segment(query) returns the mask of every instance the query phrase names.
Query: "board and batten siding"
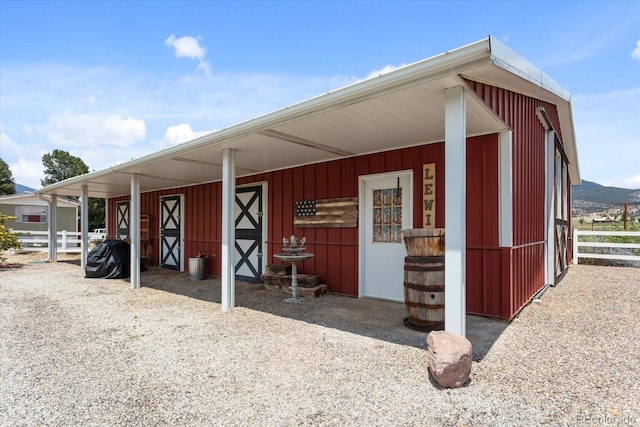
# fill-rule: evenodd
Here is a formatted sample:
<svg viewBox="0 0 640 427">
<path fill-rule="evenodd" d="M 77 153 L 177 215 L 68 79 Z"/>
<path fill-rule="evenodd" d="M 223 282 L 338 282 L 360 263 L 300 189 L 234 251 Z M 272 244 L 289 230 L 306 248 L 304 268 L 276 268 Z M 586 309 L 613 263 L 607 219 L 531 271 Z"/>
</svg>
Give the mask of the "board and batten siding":
<svg viewBox="0 0 640 427">
<path fill-rule="evenodd" d="M 444 143 L 436 143 L 297 167 L 237 178 L 237 186 L 267 183 L 267 215 L 268 221 L 266 242 L 267 264 L 281 263 L 272 255 L 282 251 L 282 238 L 293 234 L 307 237 L 307 251 L 315 253 L 315 257 L 299 265 L 299 271 L 319 275 L 334 293 L 354 296 L 358 295 L 358 227 L 336 228 L 294 228 L 295 201 L 350 197 L 358 197 L 359 176 L 410 169 L 414 171 L 414 227 L 421 228 L 421 195 L 422 166 L 426 163 L 437 163 L 436 212 L 436 227 L 444 227 Z M 199 252 L 207 254 L 207 275 L 218 277 L 221 273 L 221 182 L 214 182 L 197 185 L 142 193 L 140 214 L 150 216 L 152 242 L 154 258 L 152 265 L 158 265 L 160 197 L 168 195 L 182 194 L 184 198 L 184 243 L 182 247 L 185 260 Z M 129 195 L 109 199 L 109 212 L 115 212 L 116 202 L 129 201 Z M 109 217 L 108 231 L 112 239 L 115 235 L 115 213 Z"/>
<path fill-rule="evenodd" d="M 466 299 L 468 312 L 510 319 L 544 286 L 544 267 L 545 133 L 535 114 L 536 107 L 544 107 L 561 137 L 557 111 L 555 105 L 469 80 L 468 85 L 513 129 L 513 247 L 499 247 L 499 209 L 498 134 L 467 138 L 467 250 Z M 358 296 L 359 234 L 357 227 L 333 228 L 294 228 L 295 203 L 299 201 L 335 198 L 358 197 L 359 176 L 413 169 L 414 184 L 413 205 L 414 228 L 422 228 L 422 166 L 427 163 L 436 163 L 436 228 L 444 227 L 444 199 L 445 181 L 444 143 L 440 142 L 285 169 L 237 178 L 237 186 L 267 182 L 267 209 L 266 264 L 281 263 L 272 255 L 281 252 L 282 238 L 293 234 L 307 238 L 307 250 L 317 255 L 299 266 L 301 272 L 319 275 L 335 294 Z M 159 216 L 160 196 L 184 194 L 184 244 L 182 248 L 185 260 L 199 253 L 207 253 L 207 275 L 219 276 L 221 272 L 221 182 L 215 182 L 142 193 L 140 214 L 151 216 L 153 250 L 156 266 L 159 252 Z M 115 212 L 116 201 L 129 200 L 125 197 L 109 199 L 109 212 Z M 116 219 L 111 214 L 108 226 L 110 233 L 114 233 Z"/>
<path fill-rule="evenodd" d="M 359 234 L 358 227 L 332 228 L 293 228 L 294 208 L 296 201 L 335 198 L 358 197 L 359 176 L 410 169 L 414 171 L 414 227 L 421 227 L 421 211 L 422 195 L 418 189 L 422 188 L 422 164 L 427 163 L 437 163 L 437 181 L 436 226 L 444 227 L 444 145 L 440 143 L 425 145 L 303 166 L 246 177 L 238 178 L 238 185 L 268 182 L 268 237 L 267 241 L 268 263 L 280 263 L 272 254 L 281 252 L 282 238 L 293 234 L 306 237 L 308 252 L 315 253 L 315 257 L 303 263 L 299 271 L 318 274 L 334 293 L 358 296 L 358 270 Z"/>
<path fill-rule="evenodd" d="M 489 301 L 483 306 L 476 305 L 469 311 L 490 314 L 509 319 L 513 318 L 519 311 L 545 284 L 544 266 L 545 226 L 545 131 L 536 115 L 536 109 L 541 106 L 545 109 L 561 141 L 562 132 L 556 106 L 540 100 L 481 83 L 467 80 L 468 84 L 484 101 L 513 131 L 512 138 L 513 244 L 513 248 L 502 248 L 500 256 L 496 255 L 484 263 L 485 268 L 494 268 L 501 273 L 503 283 L 500 294 L 499 312 L 495 311 L 495 297 L 489 297 Z M 493 274 L 484 272 L 488 277 Z"/>
</svg>

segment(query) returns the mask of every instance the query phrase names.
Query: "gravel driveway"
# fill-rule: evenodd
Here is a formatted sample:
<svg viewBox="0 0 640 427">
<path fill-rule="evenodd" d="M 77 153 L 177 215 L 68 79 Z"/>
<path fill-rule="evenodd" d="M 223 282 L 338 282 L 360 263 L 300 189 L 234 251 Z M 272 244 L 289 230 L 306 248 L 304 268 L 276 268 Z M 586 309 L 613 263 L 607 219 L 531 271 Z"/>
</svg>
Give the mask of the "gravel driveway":
<svg viewBox="0 0 640 427">
<path fill-rule="evenodd" d="M 84 279 L 82 270 L 74 263 L 42 264 L 29 255 L 10 256 L 14 268 L 0 269 L 0 423 L 5 426 L 110 425 L 178 426 L 239 425 L 425 426 L 568 425 L 640 425 L 640 319 L 640 268 L 573 266 L 563 281 L 529 306 L 510 324 L 486 325 L 486 333 L 493 336 L 486 348 L 474 345 L 473 377 L 462 389 L 440 389 L 428 378 L 425 334 L 380 327 L 379 314 L 392 304 L 372 301 L 363 318 L 372 320 L 368 328 L 339 317 L 356 299 L 332 295 L 306 299 L 302 304 L 283 304 L 282 294 L 239 282 L 237 286 L 237 308 L 221 314 L 217 279 L 190 283 L 188 275 L 153 269 L 142 274 L 143 288 L 132 291 L 124 280 Z M 484 328 L 483 319 L 477 319 L 476 328 Z"/>
</svg>

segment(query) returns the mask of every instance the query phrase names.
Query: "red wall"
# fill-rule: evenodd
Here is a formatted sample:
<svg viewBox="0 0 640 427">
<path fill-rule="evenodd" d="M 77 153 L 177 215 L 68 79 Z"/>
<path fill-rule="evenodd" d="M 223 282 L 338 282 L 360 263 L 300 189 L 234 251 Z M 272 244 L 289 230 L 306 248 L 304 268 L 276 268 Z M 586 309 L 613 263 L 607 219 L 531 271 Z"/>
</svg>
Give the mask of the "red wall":
<svg viewBox="0 0 640 427">
<path fill-rule="evenodd" d="M 319 228 L 293 229 L 294 203 L 299 200 L 350 197 L 358 197 L 358 176 L 398 170 L 412 169 L 414 173 L 414 188 L 421 189 L 422 177 L 422 164 L 427 163 L 436 163 L 436 227 L 444 227 L 444 144 L 438 143 L 362 156 L 265 173 L 237 179 L 237 185 L 267 182 L 268 214 L 267 263 L 281 263 L 271 256 L 281 251 L 282 237 L 294 234 L 307 237 L 307 249 L 317 255 L 302 265 L 300 271 L 319 275 L 335 294 L 358 295 L 358 228 Z M 151 215 L 153 249 L 155 261 L 159 252 L 159 220 L 160 196 L 178 194 L 184 194 L 184 255 L 185 259 L 200 252 L 208 254 L 207 274 L 213 276 L 221 275 L 220 255 L 221 251 L 221 184 L 217 182 L 141 194 L 141 215 Z M 109 199 L 109 214 L 108 228 L 111 235 L 115 235 L 115 206 L 118 201 L 129 200 L 129 196 Z M 421 227 L 421 192 L 416 190 L 414 196 L 414 227 Z"/>
<path fill-rule="evenodd" d="M 469 312 L 511 319 L 544 285 L 544 193 L 545 189 L 544 156 L 545 133 L 534 112 L 538 106 L 544 107 L 560 134 L 556 106 L 484 84 L 468 81 L 469 85 L 513 130 L 513 248 L 499 247 L 499 216 L 498 135 L 494 134 L 468 139 L 467 144 L 467 289 L 467 308 Z M 293 234 L 307 237 L 307 249 L 317 255 L 302 265 L 300 271 L 319 275 L 335 294 L 358 295 L 358 228 L 341 228 L 293 229 L 294 203 L 301 200 L 358 196 L 358 176 L 408 169 L 414 170 L 414 228 L 422 227 L 421 202 L 422 164 L 436 162 L 437 174 L 436 205 L 436 227 L 444 227 L 444 143 L 437 143 L 310 165 L 238 178 L 237 185 L 268 182 L 268 214 L 267 263 L 279 263 L 271 255 L 281 251 L 281 237 Z M 208 255 L 208 275 L 220 276 L 221 226 L 221 186 L 218 182 L 141 194 L 141 215 L 151 215 L 153 248 L 156 259 L 159 249 L 158 230 L 160 196 L 184 193 L 184 259 L 201 252 Z M 115 223 L 115 203 L 128 197 L 109 199 L 109 231 L 114 235 Z"/>
<path fill-rule="evenodd" d="M 358 295 L 358 228 L 316 228 L 294 229 L 293 224 L 294 203 L 299 200 L 350 197 L 358 197 L 358 177 L 362 175 L 409 169 L 414 170 L 414 189 L 421 188 L 422 178 L 422 164 L 436 162 L 436 183 L 437 187 L 436 212 L 436 227 L 444 227 L 444 144 L 432 144 L 293 168 L 238 179 L 238 185 L 268 181 L 269 224 L 267 250 L 270 256 L 266 263 L 280 263 L 271 255 L 281 251 L 282 237 L 294 234 L 298 236 L 304 235 L 307 239 L 307 249 L 317 255 L 303 264 L 301 271 L 320 275 L 334 293 L 353 295 Z M 414 196 L 414 227 L 421 227 L 421 193 L 416 189 Z"/>
<path fill-rule="evenodd" d="M 544 107 L 560 139 L 562 139 L 562 130 L 555 105 L 519 94 L 473 81 L 466 81 L 485 102 L 513 130 L 512 139 L 513 183 L 513 248 L 509 250 L 502 249 L 501 256 L 496 255 L 484 258 L 485 276 L 487 269 L 501 271 L 502 284 L 498 285 L 488 280 L 483 283 L 490 288 L 481 290 L 471 287 L 472 297 L 483 296 L 483 301 L 489 301 L 488 305 L 481 306 L 477 305 L 468 306 L 470 313 L 480 309 L 480 313 L 494 314 L 504 318 L 511 318 L 545 285 L 544 268 L 544 251 L 545 229 L 544 225 L 545 187 L 545 131 L 536 115 L 536 108 Z M 497 294 L 499 297 L 499 312 L 495 311 Z"/>
<path fill-rule="evenodd" d="M 510 283 L 502 281 L 502 252 L 499 246 L 499 192 L 498 135 L 493 134 L 482 137 L 471 139 L 467 142 L 467 156 L 468 162 L 466 178 L 466 202 L 467 206 L 466 225 L 466 245 L 466 303 L 468 312 L 497 316 L 501 316 L 501 287 Z"/>
</svg>

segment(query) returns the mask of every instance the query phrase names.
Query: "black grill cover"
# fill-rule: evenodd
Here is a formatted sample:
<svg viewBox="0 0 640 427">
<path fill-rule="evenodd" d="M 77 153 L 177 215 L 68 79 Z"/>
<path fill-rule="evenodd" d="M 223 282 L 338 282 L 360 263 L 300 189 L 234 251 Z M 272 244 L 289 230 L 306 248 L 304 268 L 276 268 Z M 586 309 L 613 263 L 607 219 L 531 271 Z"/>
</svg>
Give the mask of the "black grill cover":
<svg viewBox="0 0 640 427">
<path fill-rule="evenodd" d="M 85 278 L 105 278 L 109 279 L 128 278 L 130 275 L 130 244 L 122 240 L 106 240 L 89 252 L 85 272 Z M 141 261 L 141 272 L 147 269 Z"/>
</svg>

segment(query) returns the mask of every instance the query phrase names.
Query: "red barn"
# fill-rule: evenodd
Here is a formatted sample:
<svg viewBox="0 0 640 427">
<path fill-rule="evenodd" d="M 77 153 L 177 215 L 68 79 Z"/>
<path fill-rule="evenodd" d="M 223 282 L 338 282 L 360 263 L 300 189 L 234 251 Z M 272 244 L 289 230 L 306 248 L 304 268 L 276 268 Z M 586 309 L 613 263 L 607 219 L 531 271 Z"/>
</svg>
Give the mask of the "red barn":
<svg viewBox="0 0 640 427">
<path fill-rule="evenodd" d="M 403 247 L 400 230 L 433 226 L 445 229 L 446 328 L 465 334 L 465 312 L 510 319 L 538 292 L 561 279 L 570 261 L 570 187 L 580 182 L 570 94 L 547 75 L 491 36 L 479 41 L 317 97 L 142 158 L 42 188 L 41 194 L 107 198 L 108 235 L 132 240 L 132 257 L 146 256 L 151 264 L 182 271 L 188 268 L 188 258 L 200 253 L 208 254 L 207 275 L 223 277 L 223 311 L 234 306 L 234 278 L 257 281 L 267 265 L 279 262 L 272 256 L 281 251 L 283 236 L 306 236 L 308 250 L 316 255 L 301 266 L 302 271 L 319 275 L 335 294 L 403 301 Z M 132 271 L 131 286 L 139 286 L 139 271 Z"/>
</svg>

